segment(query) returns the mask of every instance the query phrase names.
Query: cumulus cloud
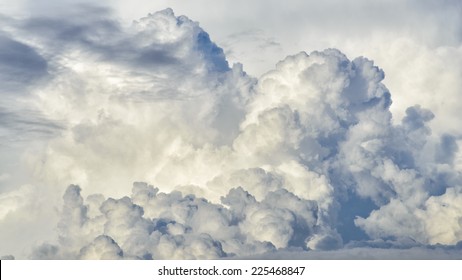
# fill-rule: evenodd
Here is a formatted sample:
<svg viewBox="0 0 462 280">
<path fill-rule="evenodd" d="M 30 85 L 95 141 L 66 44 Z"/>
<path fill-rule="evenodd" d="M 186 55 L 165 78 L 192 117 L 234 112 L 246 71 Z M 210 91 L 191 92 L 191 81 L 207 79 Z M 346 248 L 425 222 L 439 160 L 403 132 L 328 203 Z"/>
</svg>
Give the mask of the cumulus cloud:
<svg viewBox="0 0 462 280">
<path fill-rule="evenodd" d="M 450 132 L 433 135 L 430 124 L 435 117 L 434 113 L 418 104 L 407 108 L 400 124 L 393 121 L 391 92 L 383 83 L 385 72 L 365 57 L 351 59 L 337 49 L 295 54 L 287 57 L 258 79 L 247 75 L 240 64 L 229 65 L 223 51 L 197 23 L 184 16 L 176 16 L 170 8 L 151 14 L 126 26 L 114 20 L 109 11 L 89 8 L 89 15 L 84 22 L 79 18 L 36 18 L 13 21 L 9 28 L 19 37 L 6 40 L 6 46 L 15 45 L 29 56 L 20 58 L 39 64 L 38 70 L 23 68 L 15 59 L 8 67 L 26 73 L 13 82 L 26 78 L 31 80 L 24 99 L 41 117 L 35 128 L 44 123 L 54 131 L 38 150 L 20 153 L 36 187 L 22 187 L 17 190 L 9 189 L 0 195 L 1 228 L 33 209 L 42 207 L 58 214 L 47 217 L 55 226 L 55 234 L 37 241 L 31 253 L 20 257 L 44 259 L 193 259 L 258 256 L 291 252 L 346 250 L 363 255 L 362 247 L 425 250 L 437 243 L 456 251 L 462 237 L 461 182 L 458 142 L 459 136 Z M 0 115 L 0 120 L 16 127 L 10 119 Z M 43 201 L 33 200 L 36 193 L 45 195 Z"/>
</svg>

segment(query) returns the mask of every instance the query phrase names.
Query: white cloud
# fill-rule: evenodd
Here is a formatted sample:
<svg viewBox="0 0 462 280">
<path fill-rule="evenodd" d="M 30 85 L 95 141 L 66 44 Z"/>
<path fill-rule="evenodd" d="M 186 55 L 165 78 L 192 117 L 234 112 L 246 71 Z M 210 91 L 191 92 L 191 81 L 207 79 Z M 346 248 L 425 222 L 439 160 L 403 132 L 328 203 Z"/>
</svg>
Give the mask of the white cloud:
<svg viewBox="0 0 462 280">
<path fill-rule="evenodd" d="M 2 203 L 0 226 L 4 227 L 34 209 L 49 209 L 35 214 L 39 224 L 47 220 L 47 228 L 36 227 L 36 239 L 25 243 L 29 248 L 37 245 L 32 252 L 20 252 L 19 257 L 103 259 L 200 258 L 243 257 L 277 251 L 284 253 L 290 248 L 316 251 L 352 248 L 371 245 L 374 239 L 392 240 L 396 248 L 413 239 L 416 247 L 436 244 L 455 245 L 461 238 L 461 181 L 458 144 L 460 131 L 449 125 L 433 132 L 431 123 L 438 119 L 438 113 L 414 104 L 403 111 L 402 121 L 394 117 L 390 91 L 382 82 L 385 77 L 384 71 L 367 58 L 359 57 L 352 60 L 336 49 L 297 53 L 279 62 L 274 69 L 256 79 L 246 74 L 240 64 L 230 66 L 222 50 L 197 23 L 168 9 L 148 15 L 128 26 L 115 20 L 108 9 L 81 6 L 89 12 L 83 21 L 80 17 L 34 17 L 20 20 L 8 19 L 7 52 L 11 52 L 10 44 L 19 46 L 31 61 L 46 61 L 46 80 L 35 83 L 36 76 L 43 72 L 43 66 L 30 73 L 16 61 L 6 66 L 26 74 L 19 77 L 33 80 L 21 102 L 37 113 L 37 123 L 26 123 L 34 128 L 45 127 L 53 132 L 42 140 L 47 145 L 36 145 L 34 153 L 18 151 L 26 165 L 34 187 L 3 191 L 0 196 Z M 367 235 L 361 242 L 349 242 L 344 224 L 355 225 Z M 341 213 L 350 201 L 370 201 L 348 215 Z M 61 193 L 65 193 L 58 217 L 47 217 Z M 2 114 L 0 121 L 14 127 L 23 118 Z M 349 26 L 361 31 L 369 16 L 365 16 Z M 57 236 L 42 237 L 52 229 L 49 223 L 56 224 Z M 336 7 L 332 13 L 346 20 Z M 42 201 L 34 199 L 36 193 L 44 194 Z M 401 21 L 411 24 L 398 14 L 397 24 Z M 17 225 L 16 230 L 28 226 L 26 222 Z M 20 104 L 19 99 L 12 98 L 12 104 Z M 333 27 L 320 20 L 329 31 Z M 34 140 L 29 136 L 24 147 Z M 350 13 L 360 8 L 352 5 Z M 445 227 L 438 226 L 443 218 Z"/>
<path fill-rule="evenodd" d="M 103 235 L 96 237 L 92 243 L 85 247 L 81 249 L 80 254 L 78 257 L 80 259 L 86 259 L 90 260 L 105 259 L 110 260 L 119 259 L 123 257 L 122 252 L 119 246 L 110 237 Z"/>
</svg>

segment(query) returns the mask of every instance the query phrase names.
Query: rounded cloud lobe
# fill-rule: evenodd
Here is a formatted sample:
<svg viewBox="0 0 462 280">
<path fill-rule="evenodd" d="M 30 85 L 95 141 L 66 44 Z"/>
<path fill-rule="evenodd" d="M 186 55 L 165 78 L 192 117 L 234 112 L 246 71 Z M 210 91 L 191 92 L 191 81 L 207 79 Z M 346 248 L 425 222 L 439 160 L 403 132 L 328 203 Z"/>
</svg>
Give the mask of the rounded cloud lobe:
<svg viewBox="0 0 462 280">
<path fill-rule="evenodd" d="M 418 105 L 408 108 L 401 123 L 394 124 L 390 110 L 391 94 L 382 82 L 385 73 L 369 59 L 361 57 L 351 60 L 335 49 L 292 55 L 279 62 L 274 69 L 256 79 L 247 75 L 240 64 L 229 66 L 222 51 L 196 23 L 167 9 L 150 15 L 125 28 L 110 19 L 83 22 L 69 20 L 59 26 L 43 19 L 30 21 L 43 36 L 35 35 L 33 44 L 46 61 L 50 80 L 31 90 L 29 102 L 48 119 L 65 125 L 40 153 L 24 155 L 35 179 L 51 197 L 56 193 L 65 193 L 57 222 L 57 237 L 33 249 L 30 258 L 97 259 L 201 259 L 261 255 L 286 250 L 330 250 L 358 246 L 403 246 L 456 245 L 462 238 L 462 188 L 456 134 L 432 135 L 429 125 L 435 114 Z M 52 40 L 60 40 L 65 47 L 55 49 L 51 55 L 46 47 Z M 26 204 L 2 212 L 5 216 L 26 209 Z M 15 204 L 10 198 L 27 202 L 8 193 L 0 199 Z"/>
</svg>

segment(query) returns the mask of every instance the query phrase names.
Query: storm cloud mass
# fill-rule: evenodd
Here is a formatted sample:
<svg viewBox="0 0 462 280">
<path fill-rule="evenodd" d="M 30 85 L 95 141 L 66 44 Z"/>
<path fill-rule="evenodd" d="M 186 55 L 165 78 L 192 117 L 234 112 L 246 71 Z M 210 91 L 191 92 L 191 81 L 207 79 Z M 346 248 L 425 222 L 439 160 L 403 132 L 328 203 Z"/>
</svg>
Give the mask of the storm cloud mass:
<svg viewBox="0 0 462 280">
<path fill-rule="evenodd" d="M 83 5 L 64 17 L 41 16 L 18 18 L 0 16 L 4 28 L 0 33 L 0 136 L 2 140 L 0 170 L 0 256 L 39 259 L 174 259 L 261 258 L 430 258 L 462 258 L 462 168 L 459 148 L 461 133 L 454 124 L 434 132 L 431 123 L 439 116 L 419 103 L 404 109 L 399 120 L 391 111 L 393 93 L 383 83 L 385 72 L 366 57 L 350 58 L 335 48 L 287 56 L 258 78 L 248 75 L 240 63 L 230 64 L 224 52 L 197 23 L 168 9 L 150 14 L 128 25 L 122 23 L 106 8 Z"/>
</svg>

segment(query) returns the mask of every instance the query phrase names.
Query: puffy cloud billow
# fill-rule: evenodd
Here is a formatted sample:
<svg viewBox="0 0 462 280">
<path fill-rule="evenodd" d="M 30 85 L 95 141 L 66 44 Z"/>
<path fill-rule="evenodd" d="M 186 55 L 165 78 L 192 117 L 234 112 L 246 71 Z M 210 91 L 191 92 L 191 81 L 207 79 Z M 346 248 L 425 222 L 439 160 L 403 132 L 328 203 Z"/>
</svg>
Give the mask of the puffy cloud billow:
<svg viewBox="0 0 462 280">
<path fill-rule="evenodd" d="M 1 236 L 17 243 L 1 249 L 0 254 L 10 258 L 11 251 L 20 258 L 47 259 L 189 259 L 242 258 L 254 256 L 312 258 L 317 255 L 323 258 L 365 256 L 378 249 L 385 258 L 425 253 L 439 257 L 458 257 L 462 237 L 462 178 L 458 142 L 461 136 L 448 133 L 433 135 L 429 125 L 435 116 L 431 111 L 417 104 L 407 109 L 400 124 L 393 122 L 391 93 L 382 82 L 385 74 L 372 60 L 362 57 L 351 60 L 338 50 L 332 49 L 288 56 L 258 79 L 247 75 L 240 64 L 229 65 L 223 51 L 197 23 L 168 9 L 151 14 L 127 26 L 115 21 L 108 10 L 87 7 L 87 17 L 14 19 L 1 18 L 8 28 L 0 34 L 1 92 L 5 99 L 17 112 L 0 108 L 0 120 L 5 147 L 19 147 L 8 155 L 18 159 L 27 171 L 28 182 L 19 184 L 9 164 L 0 178 L 0 228 L 9 230 Z M 30 136 L 17 143 L 18 130 Z M 13 234 L 25 230 L 35 237 Z"/>
</svg>

